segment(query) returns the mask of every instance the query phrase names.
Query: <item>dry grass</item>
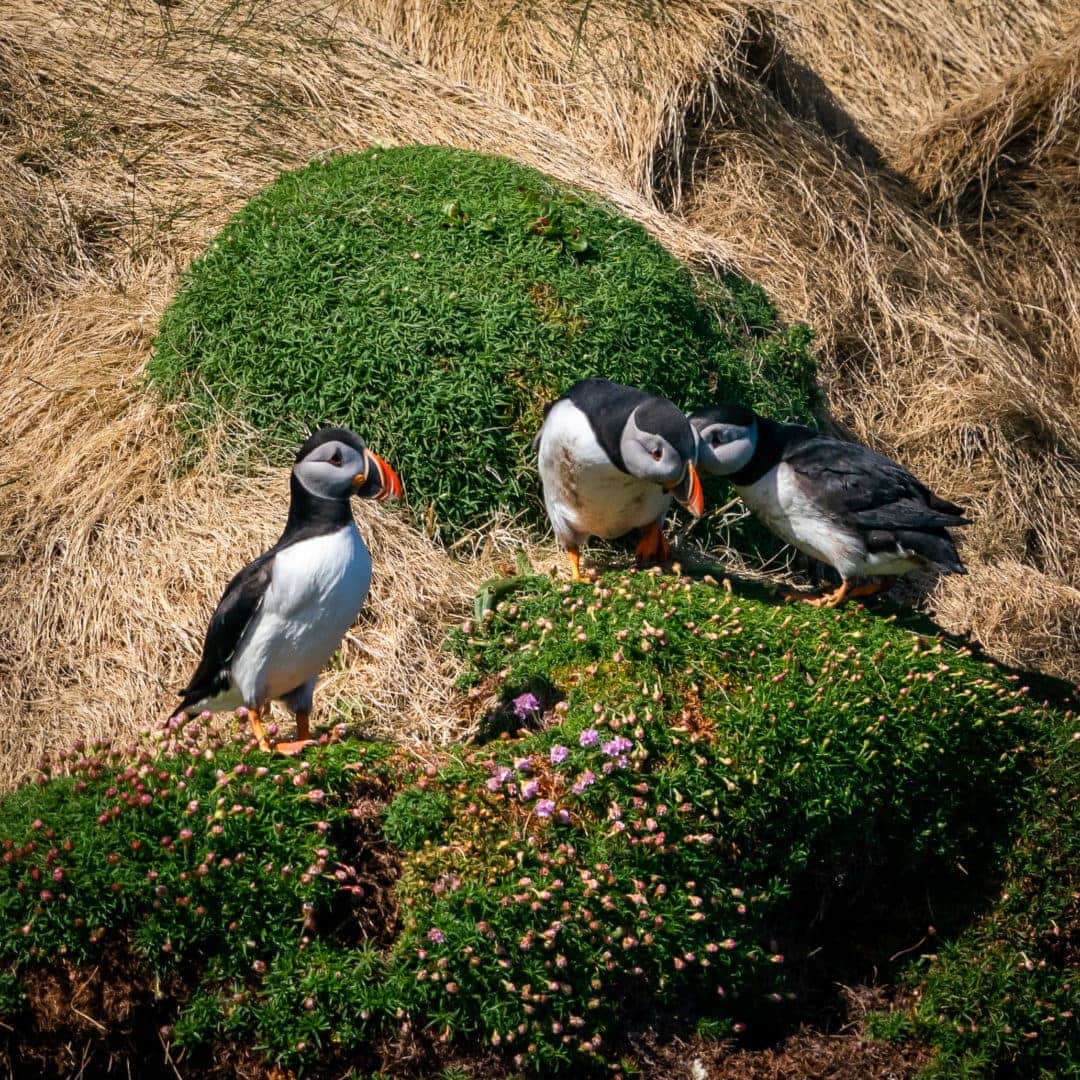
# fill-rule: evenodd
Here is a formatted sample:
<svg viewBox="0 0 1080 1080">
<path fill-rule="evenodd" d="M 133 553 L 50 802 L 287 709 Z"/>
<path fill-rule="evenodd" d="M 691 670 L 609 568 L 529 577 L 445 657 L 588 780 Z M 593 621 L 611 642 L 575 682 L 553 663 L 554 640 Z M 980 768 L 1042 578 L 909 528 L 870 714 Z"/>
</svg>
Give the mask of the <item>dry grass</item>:
<svg viewBox="0 0 1080 1080">
<path fill-rule="evenodd" d="M 13 570 L 0 577 L 5 689 L 21 704 L 0 729 L 7 782 L 60 737 L 131 733 L 166 715 L 198 654 L 205 622 L 228 575 L 278 538 L 287 504 L 287 474 L 279 469 L 248 477 L 229 476 L 209 465 L 178 475 L 174 465 L 180 450 L 167 416 L 140 392 L 131 357 L 143 353 L 166 292 L 150 271 L 123 296 L 94 289 L 27 320 L 21 377 L 54 389 L 34 407 L 13 413 L 12 443 L 34 444 L 43 456 L 21 465 L 34 471 L 29 483 L 11 485 L 4 508 L 15 549 L 5 553 Z M 460 566 L 392 512 L 372 503 L 356 507 L 376 565 L 370 601 L 334 668 L 324 676 L 317 702 L 319 723 L 330 723 L 345 708 L 369 735 L 441 742 L 461 732 L 451 691 L 456 663 L 439 648 L 446 625 L 466 613 L 492 556 Z M 39 441 L 46 431 L 57 441 L 51 455 Z"/>
<path fill-rule="evenodd" d="M 356 0 L 355 4 L 118 0 L 0 0 L 0 410 L 0 665 L 5 701 L 3 785 L 19 774 L 39 750 L 78 733 L 134 730 L 165 710 L 195 654 L 206 615 L 229 572 L 275 536 L 285 507 L 282 476 L 233 477 L 212 462 L 178 478 L 170 421 L 139 382 L 154 329 L 182 268 L 237 207 L 281 170 L 323 153 L 379 143 L 438 142 L 507 154 L 607 195 L 687 260 L 736 267 L 764 283 L 786 314 L 814 324 L 830 410 L 841 425 L 902 459 L 977 517 L 963 549 L 972 575 L 943 582 L 928 603 L 949 629 L 970 629 L 999 657 L 1080 679 L 1080 468 L 1080 322 L 1078 318 L 1077 39 L 1064 29 L 1067 5 L 1018 0 L 948 4 L 850 0 L 834 5 L 625 0 L 598 5 Z M 371 729 L 424 739 L 450 737 L 455 723 L 438 636 L 496 561 L 493 549 L 456 562 L 378 507 L 362 517 L 378 573 L 369 612 L 321 698 L 359 701 Z M 514 546 L 510 530 L 493 547 Z"/>
<path fill-rule="evenodd" d="M 786 315 L 814 325 L 830 413 L 842 428 L 900 458 L 944 493 L 969 505 L 977 519 L 963 546 L 972 576 L 942 581 L 930 604 L 948 629 L 974 632 L 997 655 L 1080 679 L 1080 539 L 1072 508 L 1080 504 L 1080 339 L 1076 332 L 1078 258 L 1076 74 L 1080 51 L 1071 4 L 1027 0 L 917 5 L 853 0 L 827 5 L 804 3 L 607 3 L 582 24 L 577 11 L 555 1 L 492 11 L 489 4 L 372 3 L 364 5 L 379 30 L 426 65 L 476 86 L 588 146 L 699 233 L 699 246 L 716 245 L 737 268 L 765 285 Z M 957 220 L 954 192 L 970 194 L 984 179 L 1003 191 L 1000 228 Z"/>
</svg>

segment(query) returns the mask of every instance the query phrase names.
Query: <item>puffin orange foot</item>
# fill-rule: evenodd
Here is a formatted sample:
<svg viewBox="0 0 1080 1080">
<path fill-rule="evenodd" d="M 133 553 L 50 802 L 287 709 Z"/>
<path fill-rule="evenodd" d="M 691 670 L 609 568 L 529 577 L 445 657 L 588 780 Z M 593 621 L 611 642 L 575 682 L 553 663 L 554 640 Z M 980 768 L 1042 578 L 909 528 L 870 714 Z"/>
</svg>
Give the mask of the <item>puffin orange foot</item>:
<svg viewBox="0 0 1080 1080">
<path fill-rule="evenodd" d="M 883 581 L 873 582 L 864 584 L 851 588 L 847 594 L 847 598 L 866 597 L 877 595 L 890 589 L 895 584 L 896 578 L 890 578 Z"/>
<path fill-rule="evenodd" d="M 251 723 L 252 730 L 260 750 L 268 753 L 271 749 L 262 721 L 263 708 L 248 708 L 245 710 Z M 237 710 L 238 714 L 241 710 Z"/>
<path fill-rule="evenodd" d="M 850 586 L 846 581 L 832 591 L 804 592 L 789 590 L 781 591 L 785 601 L 801 601 L 816 607 L 834 608 L 844 601 L 850 593 Z"/>
<path fill-rule="evenodd" d="M 567 547 L 567 558 L 570 563 L 572 580 L 576 582 L 583 580 L 580 564 L 580 550 L 575 547 Z"/>
<path fill-rule="evenodd" d="M 276 743 L 273 747 L 273 752 L 286 756 L 294 756 L 303 752 L 303 750 L 311 746 L 315 745 L 315 741 L 311 739 L 302 739 L 292 741 Z"/>
<path fill-rule="evenodd" d="M 668 543 L 659 525 L 655 521 L 641 530 L 641 537 L 634 554 L 638 567 L 653 564 L 659 565 L 668 562 L 670 552 Z"/>
</svg>

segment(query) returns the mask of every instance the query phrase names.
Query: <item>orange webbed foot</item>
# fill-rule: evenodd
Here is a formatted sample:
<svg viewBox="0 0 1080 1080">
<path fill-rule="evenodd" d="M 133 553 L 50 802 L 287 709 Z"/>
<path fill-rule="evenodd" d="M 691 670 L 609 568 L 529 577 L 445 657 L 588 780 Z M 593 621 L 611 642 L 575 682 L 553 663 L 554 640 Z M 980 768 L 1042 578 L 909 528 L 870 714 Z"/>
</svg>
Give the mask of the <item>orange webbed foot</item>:
<svg viewBox="0 0 1080 1080">
<path fill-rule="evenodd" d="M 567 557 L 571 567 L 571 581 L 578 582 L 584 580 L 581 572 L 580 559 L 580 550 L 574 546 L 567 549 Z"/>
<path fill-rule="evenodd" d="M 273 747 L 273 752 L 280 755 L 287 756 L 295 756 L 300 754 L 309 747 L 315 745 L 315 741 L 310 739 L 301 739 L 292 741 L 276 743 Z"/>
<path fill-rule="evenodd" d="M 783 590 L 782 595 L 787 602 L 798 601 L 820 608 L 834 608 L 844 601 L 849 594 L 850 586 L 845 580 L 837 589 L 814 592 L 803 592 L 792 590 Z"/>
<path fill-rule="evenodd" d="M 670 551 L 668 543 L 659 524 L 654 522 L 641 530 L 641 537 L 635 551 L 635 558 L 638 566 L 655 565 L 661 565 L 669 561 Z"/>
</svg>

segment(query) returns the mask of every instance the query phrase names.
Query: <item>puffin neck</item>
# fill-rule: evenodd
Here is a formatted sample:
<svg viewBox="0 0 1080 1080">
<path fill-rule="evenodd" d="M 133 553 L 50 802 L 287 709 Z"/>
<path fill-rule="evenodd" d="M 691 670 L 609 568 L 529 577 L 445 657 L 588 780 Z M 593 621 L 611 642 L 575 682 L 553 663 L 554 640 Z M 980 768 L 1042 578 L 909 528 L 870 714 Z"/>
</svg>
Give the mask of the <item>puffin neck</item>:
<svg viewBox="0 0 1080 1080">
<path fill-rule="evenodd" d="M 743 468 L 725 478 L 735 486 L 744 487 L 756 482 L 778 463 L 782 455 L 784 446 L 779 425 L 767 418 L 758 416 L 757 421 L 757 438 L 753 455 Z"/>
<path fill-rule="evenodd" d="M 348 500 L 328 499 L 312 494 L 293 472 L 290 477 L 290 489 L 291 495 L 288 516 L 282 540 L 286 540 L 301 532 L 333 532 L 353 522 L 352 510 Z"/>
</svg>

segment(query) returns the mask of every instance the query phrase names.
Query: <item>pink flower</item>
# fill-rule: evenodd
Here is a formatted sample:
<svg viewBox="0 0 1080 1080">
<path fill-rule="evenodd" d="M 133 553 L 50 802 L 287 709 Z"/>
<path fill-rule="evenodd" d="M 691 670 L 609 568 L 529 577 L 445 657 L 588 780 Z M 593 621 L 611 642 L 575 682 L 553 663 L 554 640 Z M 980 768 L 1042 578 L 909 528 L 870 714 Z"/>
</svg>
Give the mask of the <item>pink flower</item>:
<svg viewBox="0 0 1080 1080">
<path fill-rule="evenodd" d="M 427 934 L 427 939 L 436 944 L 440 944 L 445 941 L 445 937 L 442 931 L 436 927 L 432 927 Z"/>
<path fill-rule="evenodd" d="M 539 791 L 539 783 L 535 780 L 529 780 L 521 787 L 521 797 L 524 799 L 530 799 L 535 798 Z"/>
<path fill-rule="evenodd" d="M 538 698 L 530 692 L 525 692 L 513 700 L 513 711 L 516 718 L 520 720 L 526 720 L 533 714 L 540 710 L 540 702 Z"/>
<path fill-rule="evenodd" d="M 579 745 L 583 747 L 591 747 L 596 745 L 599 740 L 599 734 L 596 729 L 589 728 L 582 731 L 579 736 Z"/>
<path fill-rule="evenodd" d="M 596 780 L 596 776 L 592 771 L 587 769 L 579 777 L 572 787 L 572 792 L 579 795 L 583 793 L 585 789 L 593 784 Z"/>
<path fill-rule="evenodd" d="M 560 764 L 567 760 L 569 752 L 568 747 L 561 745 L 556 745 L 551 748 L 549 755 L 550 759 L 553 764 Z"/>
<path fill-rule="evenodd" d="M 536 805 L 535 810 L 538 817 L 547 818 L 555 811 L 555 803 L 549 799 L 540 799 Z"/>
<path fill-rule="evenodd" d="M 490 791 L 497 792 L 505 782 L 513 776 L 513 772 L 509 769 L 503 766 L 495 767 L 491 776 L 487 781 L 486 785 Z"/>
</svg>

